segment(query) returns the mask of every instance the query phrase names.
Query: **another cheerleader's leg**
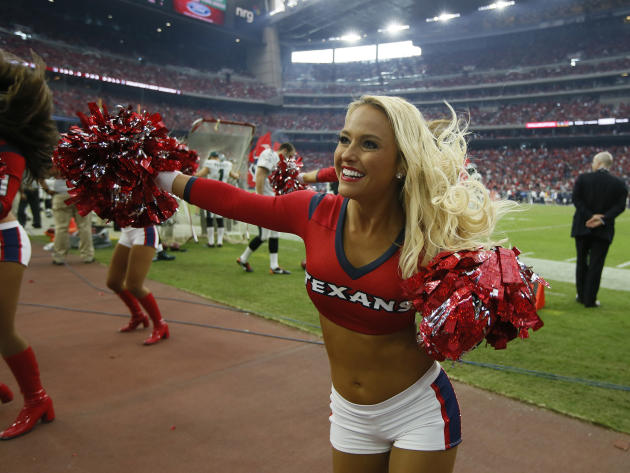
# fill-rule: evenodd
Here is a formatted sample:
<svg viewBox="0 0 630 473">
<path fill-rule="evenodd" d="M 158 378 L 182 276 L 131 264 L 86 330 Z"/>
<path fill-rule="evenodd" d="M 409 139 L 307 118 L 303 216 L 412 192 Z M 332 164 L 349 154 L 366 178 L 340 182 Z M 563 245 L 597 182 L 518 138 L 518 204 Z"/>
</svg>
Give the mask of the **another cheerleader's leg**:
<svg viewBox="0 0 630 473">
<path fill-rule="evenodd" d="M 108 288 L 115 292 L 128 308 L 131 314 L 131 318 L 129 322 L 118 330 L 121 332 L 129 332 L 134 330 L 141 324 L 148 328 L 149 322 L 147 315 L 143 314 L 137 299 L 124 285 L 125 276 L 127 271 L 127 265 L 129 257 L 131 244 L 128 240 L 126 233 L 123 233 L 119 241 L 114 250 L 108 270 L 107 283 Z"/>
<path fill-rule="evenodd" d="M 40 419 L 44 422 L 50 422 L 54 420 L 55 415 L 52 401 L 42 386 L 37 362 L 32 348 L 28 347 L 26 350 L 5 359 L 17 381 L 24 398 L 25 403 L 15 422 L 2 432 L 0 434 L 0 439 L 5 440 L 11 439 L 29 432 Z"/>
<path fill-rule="evenodd" d="M 13 399 L 13 394 L 9 387 L 6 385 L 2 383 L 0 383 L 0 402 L 5 403 L 11 402 Z"/>
<path fill-rule="evenodd" d="M 167 339 L 170 335 L 168 326 L 162 318 L 158 305 L 150 291 L 144 286 L 144 282 L 150 268 L 156 248 L 159 244 L 159 239 L 155 227 L 149 227 L 140 230 L 143 232 L 141 237 L 134 238 L 134 244 L 130 250 L 129 257 L 125 279 L 125 287 L 136 297 L 151 319 L 153 323 L 153 330 L 151 336 L 144 341 L 144 345 L 151 345 L 156 343 L 163 339 Z"/>
<path fill-rule="evenodd" d="M 42 387 L 40 380 L 38 365 L 33 351 L 28 344 L 15 330 L 15 318 L 23 273 L 30 259 L 31 249 L 30 242 L 23 228 L 15 221 L 0 223 L 0 352 L 10 368 L 23 394 L 25 403 L 15 422 L 0 434 L 0 439 L 7 440 L 29 432 L 40 419 L 44 421 L 51 421 L 55 418 L 52 402 L 50 398 Z M 8 393 L 3 394 L 8 397 Z"/>
</svg>

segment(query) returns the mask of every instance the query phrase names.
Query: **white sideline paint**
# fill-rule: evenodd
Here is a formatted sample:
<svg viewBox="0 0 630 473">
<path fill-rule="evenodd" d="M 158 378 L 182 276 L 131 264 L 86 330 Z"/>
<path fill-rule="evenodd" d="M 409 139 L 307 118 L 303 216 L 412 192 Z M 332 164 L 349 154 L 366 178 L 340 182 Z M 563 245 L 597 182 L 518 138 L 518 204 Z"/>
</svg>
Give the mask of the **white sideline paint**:
<svg viewBox="0 0 630 473">
<path fill-rule="evenodd" d="M 623 268 L 629 266 L 630 266 L 630 261 L 629 261 L 622 263 L 616 266 L 616 268 Z"/>
<path fill-rule="evenodd" d="M 532 267 L 537 274 L 546 279 L 564 282 L 575 283 L 575 264 L 567 262 L 533 258 L 520 255 L 519 259 L 525 264 Z M 605 267 L 603 271 L 600 287 L 617 290 L 630 291 L 630 270 L 610 267 Z"/>
<path fill-rule="evenodd" d="M 502 229 L 501 232 L 509 234 L 521 232 L 536 231 L 553 229 L 562 228 L 569 228 L 572 226 L 569 224 L 562 224 L 560 225 L 539 226 L 537 227 L 515 228 L 516 229 Z"/>
<path fill-rule="evenodd" d="M 570 263 L 575 263 L 577 259 L 577 257 L 573 257 L 571 258 L 566 259 L 563 261 Z"/>
</svg>

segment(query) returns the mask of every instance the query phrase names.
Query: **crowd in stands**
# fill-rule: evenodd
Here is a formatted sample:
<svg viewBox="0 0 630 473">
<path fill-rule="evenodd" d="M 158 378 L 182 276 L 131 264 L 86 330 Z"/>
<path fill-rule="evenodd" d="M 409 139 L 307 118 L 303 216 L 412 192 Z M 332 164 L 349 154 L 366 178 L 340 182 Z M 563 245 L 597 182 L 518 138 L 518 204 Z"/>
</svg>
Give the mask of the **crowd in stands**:
<svg viewBox="0 0 630 473">
<path fill-rule="evenodd" d="M 297 64 L 287 65 L 284 72 L 285 93 L 326 93 L 345 94 L 394 92 L 414 90 L 429 91 L 438 89 L 435 93 L 423 94 L 423 100 L 441 100 L 445 93 L 439 89 L 463 87 L 463 90 L 448 90 L 449 98 L 469 98 L 526 93 L 549 92 L 611 85 L 610 81 L 557 82 L 509 87 L 510 83 L 565 76 L 602 75 L 609 71 L 630 71 L 630 57 L 623 55 L 629 52 L 630 37 L 627 32 L 620 35 L 616 28 L 594 28 L 590 25 L 587 33 L 574 26 L 569 39 L 562 37 L 558 31 L 538 31 L 534 34 L 503 37 L 470 51 L 465 47 L 459 48 L 454 45 L 431 47 L 422 57 L 389 60 L 376 63 L 320 64 L 313 65 Z M 69 43 L 33 38 L 23 39 L 0 29 L 0 47 L 27 58 L 31 49 L 41 55 L 50 67 L 127 80 L 179 90 L 183 93 L 248 100 L 264 101 L 279 95 L 279 91 L 258 81 L 241 76 L 152 63 L 134 56 L 115 55 L 102 50 L 75 46 Z M 334 103 L 335 97 L 310 99 L 291 103 Z M 569 64 L 569 56 L 581 58 L 573 66 Z M 617 76 L 616 82 L 627 83 L 629 77 Z M 501 88 L 493 87 L 485 89 L 477 86 L 499 84 Z M 340 77 L 344 78 L 342 84 L 335 80 Z M 470 90 L 465 86 L 476 86 Z"/>
<path fill-rule="evenodd" d="M 284 92 L 285 101 L 298 104 L 314 104 L 325 105 L 343 102 L 349 96 L 373 93 L 378 94 L 385 93 L 413 97 L 424 100 L 440 100 L 445 96 L 462 99 L 550 93 L 577 90 L 590 90 L 604 87 L 629 85 L 630 57 L 619 61 L 613 61 L 618 65 L 610 72 L 605 71 L 606 62 L 601 62 L 601 69 L 593 76 L 586 76 L 581 66 L 575 70 L 576 75 L 564 75 L 562 81 L 539 81 L 548 77 L 544 74 L 537 78 L 535 71 L 525 74 L 505 72 L 493 76 L 486 74 L 450 76 L 446 78 L 431 77 L 426 79 L 378 85 L 358 85 L 326 83 L 292 89 L 286 88 Z M 530 76 L 527 78 L 515 76 Z"/>
<path fill-rule="evenodd" d="M 65 69 L 175 89 L 182 92 L 183 96 L 145 92 L 138 88 L 120 86 L 116 88 L 93 79 L 68 79 L 64 74 L 51 74 L 56 117 L 75 117 L 77 111 L 87 112 L 87 102 L 105 103 L 111 110 L 118 104 L 161 114 L 169 130 L 185 132 L 198 117 L 253 123 L 260 134 L 268 130 L 335 131 L 342 127 L 348 99 L 367 92 L 400 93 L 417 102 L 426 119 L 441 118 L 449 113 L 443 104 L 422 105 L 421 100 L 463 99 L 489 97 L 487 101 L 475 101 L 473 105 L 453 103 L 456 112 L 469 115 L 470 127 L 518 125 L 533 121 L 589 120 L 605 117 L 629 118 L 630 102 L 612 97 L 609 104 L 597 93 L 534 99 L 533 95 L 543 92 L 577 91 L 612 85 L 628 85 L 628 74 L 612 77 L 609 71 L 630 72 L 630 30 L 626 25 L 622 30 L 620 17 L 566 27 L 531 30 L 525 33 L 460 42 L 433 43 L 426 46 L 422 57 L 337 65 L 286 65 L 284 70 L 286 107 L 270 110 L 260 104 L 277 97 L 281 92 L 247 76 L 245 69 L 233 74 L 221 72 L 221 64 L 212 71 L 196 66 L 182 67 L 172 53 L 162 61 L 154 60 L 160 55 L 153 51 L 145 60 L 119 46 L 115 51 L 97 38 L 68 30 L 46 31 L 46 21 L 39 19 L 37 30 L 45 33 L 23 39 L 11 33 L 13 26 L 0 18 L 0 47 L 23 57 L 29 57 L 31 49 L 41 55 L 50 68 Z M 519 200 L 566 202 L 577 173 L 588 170 L 593 155 L 602 149 L 591 147 L 553 148 L 525 148 L 476 149 L 470 154 L 487 185 L 497 194 Z M 579 3 L 559 0 L 541 12 L 531 7 L 528 15 L 486 17 L 484 24 L 486 28 L 532 25 L 558 17 L 578 16 L 626 5 L 628 0 L 589 0 Z M 630 181 L 630 147 L 608 147 L 615 157 L 614 173 Z M 302 151 L 306 170 L 332 165 L 332 153 Z M 598 74 L 595 79 L 534 83 L 541 79 Z M 340 105 L 336 110 L 299 108 L 300 105 Z M 529 100 L 495 100 L 505 95 L 527 95 Z M 203 96 L 235 99 L 236 103 L 205 100 Z M 568 60 L 576 57 L 581 59 L 572 66 Z M 520 81 L 532 81 L 528 84 L 509 85 Z M 73 36 L 81 38 L 82 44 L 73 41 Z M 321 97 L 299 97 L 311 93 Z M 322 138 L 314 136 L 312 140 L 321 143 Z M 339 96 L 321 96 L 322 92 Z M 455 23 L 443 28 L 457 28 Z"/>
<path fill-rule="evenodd" d="M 262 101 L 278 95 L 277 90 L 252 79 L 245 79 L 217 73 L 212 74 L 169 66 L 164 66 L 141 61 L 128 57 L 116 56 L 100 51 L 89 49 L 78 49 L 68 45 L 32 39 L 25 39 L 0 31 L 0 47 L 24 58 L 30 57 L 30 50 L 36 51 L 44 60 L 49 68 L 65 69 L 108 77 L 179 90 L 184 93 Z"/>
<path fill-rule="evenodd" d="M 611 152 L 614 160 L 611 172 L 620 177 L 630 184 L 630 146 L 617 146 L 605 147 L 584 146 L 582 147 L 554 148 L 519 148 L 477 149 L 469 151 L 470 159 L 488 188 L 495 195 L 521 202 L 571 204 L 571 193 L 576 178 L 581 173 L 590 171 L 593 155 L 604 150 Z M 318 153 L 303 153 L 304 169 L 309 170 L 334 165 L 332 152 Z"/>
<path fill-rule="evenodd" d="M 477 40 L 425 45 L 422 56 L 373 62 L 356 62 L 341 64 L 285 64 L 285 91 L 305 93 L 319 92 L 334 93 L 349 93 L 359 87 L 375 91 L 394 88 L 427 88 L 484 84 L 586 74 L 628 69 L 630 61 L 627 55 L 630 49 L 630 33 L 619 17 L 585 25 L 573 25 L 564 29 L 535 30 L 519 34 Z M 572 64 L 570 59 L 580 59 Z"/>
<path fill-rule="evenodd" d="M 443 75 L 427 73 L 426 63 L 421 63 L 419 59 L 412 58 L 382 61 L 377 64 L 360 62 L 334 65 L 293 64 L 290 69 L 305 70 L 316 68 L 329 69 L 322 75 L 332 77 L 339 75 L 343 77 L 343 81 L 328 80 L 310 81 L 306 79 L 285 82 L 285 93 L 294 94 L 307 94 L 322 93 L 341 94 L 356 93 L 357 89 L 361 91 L 370 91 L 424 89 L 516 83 L 543 79 L 578 76 L 593 74 L 602 75 L 608 72 L 627 71 L 630 67 L 630 57 L 616 57 L 605 60 L 589 61 L 576 61 L 573 66 L 567 58 L 557 58 L 563 62 L 539 67 L 532 66 L 522 67 L 515 64 L 503 70 L 481 69 L 477 72 L 465 71 Z M 409 72 L 408 76 L 400 73 L 397 65 L 404 65 Z M 387 79 L 380 81 L 379 76 Z M 365 68 L 369 72 L 362 72 Z M 302 72 L 301 77 L 306 76 Z M 334 74 L 329 71 L 335 70 Z"/>
<path fill-rule="evenodd" d="M 453 47 L 417 58 L 398 59 L 375 63 L 352 63 L 340 65 L 314 65 L 294 64 L 287 67 L 285 73 L 287 101 L 293 104 L 331 104 L 347 102 L 347 97 L 302 97 L 290 95 L 296 93 L 330 93 L 355 95 L 368 92 L 412 94 L 416 89 L 424 100 L 460 99 L 596 88 L 607 85 L 628 84 L 628 75 L 601 77 L 608 71 L 630 71 L 630 57 L 614 56 L 628 52 L 629 41 L 623 41 L 607 29 L 595 29 L 602 37 L 595 41 L 592 34 L 580 34 L 572 29 L 573 41 L 558 41 L 558 32 L 543 31 L 510 39 L 506 38 L 472 51 Z M 70 44 L 42 39 L 29 38 L 23 39 L 0 29 L 0 47 L 27 58 L 32 48 L 42 56 L 50 67 L 75 71 L 169 88 L 187 94 L 233 98 L 239 100 L 265 101 L 277 96 L 281 92 L 258 81 L 240 76 L 151 63 L 134 57 L 116 55 L 90 48 L 79 48 Z M 596 72 L 600 77 L 588 81 L 571 81 L 523 84 L 518 82 L 563 76 L 579 76 Z M 386 77 L 388 82 L 361 85 L 360 79 Z M 572 67 L 567 58 L 571 51 L 578 54 L 582 60 Z M 291 82 L 292 78 L 306 76 L 325 81 L 312 83 L 308 81 Z M 346 83 L 335 83 L 335 75 L 343 76 Z M 544 46 L 552 40 L 554 48 Z"/>
<path fill-rule="evenodd" d="M 343 125 L 346 110 L 342 108 L 333 111 L 294 109 L 285 108 L 280 111 L 265 114 L 254 107 L 244 111 L 237 111 L 228 104 L 221 106 L 200 100 L 195 101 L 195 107 L 168 102 L 149 97 L 143 98 L 139 94 L 107 93 L 101 90 L 68 85 L 61 87 L 53 84 L 55 111 L 56 116 L 75 117 L 77 111 L 85 111 L 89 102 L 102 102 L 111 108 L 117 105 L 129 105 L 155 113 L 161 113 L 167 126 L 173 130 L 187 130 L 194 119 L 204 116 L 252 123 L 259 127 L 264 125 L 273 129 L 317 131 L 339 130 Z M 469 119 L 471 127 L 503 125 L 523 125 L 528 122 L 579 120 L 589 120 L 606 117 L 630 118 L 630 104 L 626 102 L 611 104 L 600 103 L 596 98 L 585 96 L 568 100 L 513 103 L 496 103 L 492 106 L 481 107 L 456 105 L 455 110 Z M 427 119 L 442 118 L 450 113 L 444 105 L 420 106 L 421 110 Z"/>
<path fill-rule="evenodd" d="M 591 171 L 592 156 L 601 151 L 610 151 L 614 159 L 611 172 L 623 179 L 626 183 L 630 183 L 630 146 L 597 147 L 591 146 L 556 148 L 508 148 L 471 150 L 471 158 L 487 187 L 501 196 L 520 201 L 528 201 L 538 203 L 555 203 L 566 204 L 571 203 L 570 196 L 575 180 L 580 173 Z"/>
<path fill-rule="evenodd" d="M 254 106 L 244 111 L 237 111 L 230 104 L 219 105 L 202 100 L 194 101 L 195 107 L 177 103 L 173 100 L 167 101 L 139 94 L 109 93 L 97 88 L 90 88 L 53 83 L 55 114 L 62 117 L 75 117 L 77 111 L 87 111 L 87 102 L 101 102 L 111 108 L 117 105 L 127 105 L 132 104 L 134 108 L 144 109 L 152 113 L 159 112 L 170 130 L 186 131 L 195 119 L 203 116 L 226 120 L 252 123 L 258 127 L 265 126 L 273 129 L 311 131 L 328 131 L 340 129 L 343 125 L 346 109 L 330 110 L 312 110 L 285 108 L 279 111 L 264 113 Z M 525 101 L 517 103 L 507 103 L 497 102 L 490 106 L 467 106 L 456 104 L 454 108 L 458 114 L 464 115 L 470 121 L 470 127 L 508 125 L 522 126 L 528 122 L 579 120 L 590 120 L 607 117 L 630 118 L 630 102 L 600 103 L 596 97 L 580 96 L 571 99 L 548 101 Z M 444 104 L 419 107 L 427 119 L 442 118 L 450 113 Z"/>
</svg>

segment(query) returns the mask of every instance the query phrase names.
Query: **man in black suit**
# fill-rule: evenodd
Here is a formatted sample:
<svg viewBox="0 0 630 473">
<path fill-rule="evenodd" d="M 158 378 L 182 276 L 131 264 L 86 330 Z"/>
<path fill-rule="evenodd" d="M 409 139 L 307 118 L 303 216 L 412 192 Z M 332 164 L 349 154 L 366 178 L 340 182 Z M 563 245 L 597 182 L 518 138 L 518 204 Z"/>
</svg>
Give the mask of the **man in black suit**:
<svg viewBox="0 0 630 473">
<path fill-rule="evenodd" d="M 611 153 L 601 152 L 594 156 L 592 166 L 593 172 L 585 173 L 578 176 L 573 189 L 573 202 L 576 209 L 573 219 L 571 234 L 575 239 L 577 253 L 576 276 L 577 301 L 583 303 L 585 307 L 599 307 L 599 301 L 596 300 L 606 255 L 614 235 L 614 219 L 625 210 L 628 191 L 624 181 L 608 173 L 613 161 Z"/>
</svg>

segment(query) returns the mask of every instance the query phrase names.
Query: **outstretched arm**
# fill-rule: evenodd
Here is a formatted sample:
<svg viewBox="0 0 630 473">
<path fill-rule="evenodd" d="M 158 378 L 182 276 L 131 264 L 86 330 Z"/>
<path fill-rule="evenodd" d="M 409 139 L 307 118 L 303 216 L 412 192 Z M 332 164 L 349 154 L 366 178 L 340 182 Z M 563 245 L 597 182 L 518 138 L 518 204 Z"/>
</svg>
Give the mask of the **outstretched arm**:
<svg viewBox="0 0 630 473">
<path fill-rule="evenodd" d="M 182 174 L 170 173 L 161 173 L 156 181 L 159 187 L 168 191 L 194 205 L 221 215 L 226 218 L 234 219 L 277 231 L 296 234 L 303 237 L 306 223 L 308 219 L 308 211 L 311 198 L 316 193 L 309 191 L 298 191 L 280 196 L 266 196 L 248 192 L 226 183 L 211 179 L 197 178 Z M 167 178 L 172 179 L 169 183 Z"/>
<path fill-rule="evenodd" d="M 300 177 L 303 183 L 308 184 L 310 183 L 337 182 L 338 180 L 334 166 L 315 170 L 304 173 L 300 173 Z"/>
</svg>

